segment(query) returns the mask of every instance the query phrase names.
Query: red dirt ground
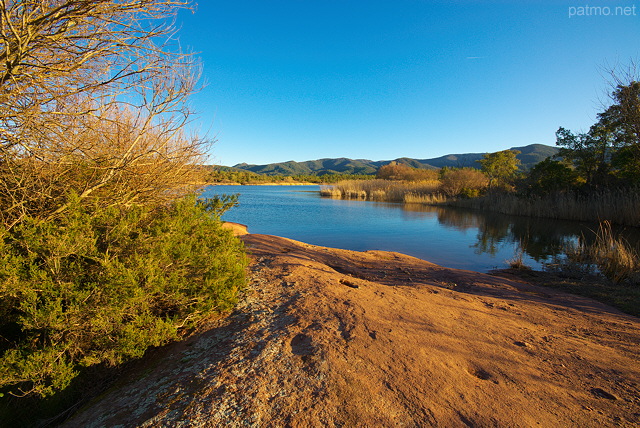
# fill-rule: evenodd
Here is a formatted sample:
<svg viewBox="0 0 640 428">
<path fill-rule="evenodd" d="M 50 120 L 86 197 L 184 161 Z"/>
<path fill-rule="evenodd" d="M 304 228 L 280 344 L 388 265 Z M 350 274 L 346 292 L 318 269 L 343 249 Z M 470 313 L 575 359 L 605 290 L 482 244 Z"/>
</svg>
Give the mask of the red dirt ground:
<svg viewBox="0 0 640 428">
<path fill-rule="evenodd" d="M 402 254 L 377 251 L 357 252 L 313 246 L 279 237 L 249 234 L 242 237 L 252 255 L 251 282 L 236 310 L 185 341 L 161 349 L 148 362 L 67 422 L 66 426 L 133 426 L 156 427 L 192 426 L 307 427 L 537 427 L 640 427 L 640 320 L 592 300 L 489 275 L 440 267 Z"/>
</svg>

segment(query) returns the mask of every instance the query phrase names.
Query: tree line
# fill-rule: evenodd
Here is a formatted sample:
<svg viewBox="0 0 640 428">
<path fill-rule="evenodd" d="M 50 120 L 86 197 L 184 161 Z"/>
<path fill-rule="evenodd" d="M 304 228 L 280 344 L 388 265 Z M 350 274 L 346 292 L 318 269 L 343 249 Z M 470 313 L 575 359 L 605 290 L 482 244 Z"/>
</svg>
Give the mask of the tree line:
<svg viewBox="0 0 640 428">
<path fill-rule="evenodd" d="M 635 189 L 640 183 L 640 82 L 636 81 L 630 71 L 624 79 L 613 76 L 616 82 L 611 95 L 612 104 L 598 114 L 598 120 L 586 133 L 574 133 L 560 126 L 556 134 L 556 144 L 560 149 L 557 155 L 543 160 L 527 171 L 521 171 L 516 149 L 485 154 L 478 162 L 478 168 L 443 168 L 439 171 L 418 169 L 393 162 L 380 168 L 376 176 L 381 179 L 410 181 L 429 180 L 440 180 L 448 183 L 446 193 L 450 195 L 478 195 L 491 191 L 514 192 L 529 196 L 576 191 L 591 192 L 621 189 Z"/>
<path fill-rule="evenodd" d="M 517 150 L 507 150 L 485 154 L 478 162 L 477 168 L 467 167 L 463 168 L 419 169 L 395 162 L 380 167 L 375 178 L 397 184 L 381 183 L 363 185 L 353 180 L 341 183 L 332 189 L 323 189 L 324 194 L 330 196 L 454 205 L 513 214 L 590 221 L 608 221 L 625 225 L 640 226 L 640 213 L 637 208 L 640 201 L 640 84 L 636 78 L 634 65 L 621 77 L 613 72 L 614 84 L 610 95 L 611 103 L 598 114 L 598 121 L 585 133 L 574 133 L 560 126 L 556 134 L 556 143 L 560 149 L 557 154 L 542 161 L 527 170 L 521 168 Z"/>
<path fill-rule="evenodd" d="M 291 175 L 268 175 L 226 167 L 213 166 L 209 166 L 206 178 L 206 182 L 212 184 L 240 184 L 245 185 L 256 184 L 273 183 L 277 184 L 284 183 L 300 183 L 323 184 L 334 183 L 344 180 L 366 180 L 376 178 L 372 175 L 358 174 L 346 174 L 338 173 L 332 174 L 310 175 L 303 174 Z"/>
</svg>

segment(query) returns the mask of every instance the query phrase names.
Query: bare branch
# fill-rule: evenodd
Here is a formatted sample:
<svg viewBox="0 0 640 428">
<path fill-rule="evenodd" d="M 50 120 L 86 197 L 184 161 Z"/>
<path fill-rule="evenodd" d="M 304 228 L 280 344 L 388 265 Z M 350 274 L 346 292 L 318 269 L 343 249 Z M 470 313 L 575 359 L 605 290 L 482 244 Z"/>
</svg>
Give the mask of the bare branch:
<svg viewBox="0 0 640 428">
<path fill-rule="evenodd" d="M 190 6 L 187 0 L 1 0 L 0 12 L 0 206 L 4 225 L 12 225 L 25 215 L 34 213 L 46 217 L 56 216 L 68 207 L 68 196 L 74 192 L 83 203 L 98 207 L 133 203 L 161 203 L 194 190 L 200 184 L 198 163 L 211 142 L 201 138 L 187 138 L 182 130 L 192 115 L 185 101 L 196 88 L 200 75 L 200 66 L 193 56 L 183 53 L 172 41 L 176 10 Z"/>
</svg>

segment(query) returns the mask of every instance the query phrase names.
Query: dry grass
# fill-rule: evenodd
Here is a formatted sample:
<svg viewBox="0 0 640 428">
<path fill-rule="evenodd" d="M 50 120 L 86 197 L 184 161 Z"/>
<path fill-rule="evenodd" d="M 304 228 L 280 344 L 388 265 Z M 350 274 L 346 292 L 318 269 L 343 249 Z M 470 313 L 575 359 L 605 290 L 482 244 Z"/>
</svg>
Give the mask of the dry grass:
<svg viewBox="0 0 640 428">
<path fill-rule="evenodd" d="M 437 191 L 440 185 L 439 180 L 429 180 L 412 182 L 377 179 L 375 180 L 352 180 L 339 182 L 334 185 L 321 187 L 321 196 L 346 199 L 358 199 L 375 201 L 398 202 L 426 202 L 418 199 L 427 196 L 434 195 Z M 407 200 L 407 198 L 414 200 Z"/>
<path fill-rule="evenodd" d="M 584 194 L 576 192 L 560 193 L 542 196 L 533 196 L 525 197 L 505 192 L 491 192 L 481 197 L 469 197 L 462 190 L 481 190 L 481 182 L 477 186 L 458 189 L 461 195 L 453 195 L 440 180 L 429 180 L 413 182 L 376 179 L 342 181 L 332 185 L 321 187 L 321 196 L 346 199 L 429 204 L 434 205 L 446 205 L 498 212 L 505 214 L 582 221 L 608 221 L 612 223 L 637 227 L 640 225 L 640 190 L 606 190 Z"/>
<path fill-rule="evenodd" d="M 349 181 L 342 181 L 330 186 L 324 186 L 321 190 L 321 196 L 346 199 L 359 199 L 364 200 L 437 205 L 445 204 L 460 196 L 466 197 L 479 194 L 487 185 L 487 179 L 483 173 L 477 170 L 469 168 L 446 170 L 442 178 L 438 180 L 438 172 L 433 170 L 418 170 L 402 165 L 390 165 L 385 169 L 381 168 L 382 174 L 388 178 L 364 181 L 355 180 Z M 392 179 L 388 177 L 404 177 L 401 179 Z"/>
<path fill-rule="evenodd" d="M 514 269 L 525 270 L 531 270 L 531 267 L 525 263 L 521 254 L 517 254 L 511 259 L 507 260 L 507 264 L 508 264 L 510 268 Z"/>
<path fill-rule="evenodd" d="M 440 193 L 422 194 L 410 192 L 404 195 L 404 202 L 407 203 L 436 204 L 434 205 L 447 203 L 448 198 L 444 195 Z"/>
<path fill-rule="evenodd" d="M 521 239 L 518 246 L 513 258 L 505 261 L 509 265 L 511 269 L 524 270 L 531 270 L 531 267 L 524 262 L 524 256 L 525 252 L 524 247 L 525 249 L 526 243 L 524 245 Z"/>
<path fill-rule="evenodd" d="M 599 271 L 608 278 L 617 283 L 629 280 L 637 284 L 640 279 L 640 260 L 637 251 L 631 247 L 627 241 L 620 236 L 615 236 L 609 222 L 602 222 L 596 235 L 596 241 L 594 245 L 588 248 L 591 258 L 598 267 Z"/>
<path fill-rule="evenodd" d="M 495 211 L 506 214 L 584 221 L 609 221 L 613 223 L 632 226 L 640 226 L 640 192 L 634 191 L 612 190 L 591 193 L 587 195 L 572 193 L 555 194 L 542 197 L 523 197 L 507 193 L 492 193 L 480 198 L 462 199 L 452 202 L 452 205 L 469 208 Z"/>
<path fill-rule="evenodd" d="M 623 237 L 614 235 L 610 222 L 604 220 L 595 233 L 595 241 L 592 245 L 586 244 L 583 238 L 577 244 L 565 249 L 566 258 L 561 261 L 556 260 L 553 264 L 549 265 L 549 269 L 572 275 L 577 273 L 589 275 L 600 274 L 616 284 L 625 283 L 636 285 L 640 284 L 640 257 L 637 250 L 632 247 Z"/>
</svg>

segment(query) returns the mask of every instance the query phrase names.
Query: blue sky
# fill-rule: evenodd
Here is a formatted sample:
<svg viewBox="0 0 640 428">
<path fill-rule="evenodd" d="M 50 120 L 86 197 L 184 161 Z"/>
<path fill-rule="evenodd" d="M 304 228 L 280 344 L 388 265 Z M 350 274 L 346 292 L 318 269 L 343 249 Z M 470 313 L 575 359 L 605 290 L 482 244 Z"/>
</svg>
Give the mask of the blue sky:
<svg viewBox="0 0 640 428">
<path fill-rule="evenodd" d="M 232 165 L 242 162 L 259 164 L 284 161 L 342 157 L 388 160 L 400 157 L 429 158 L 451 153 L 488 152 L 535 143 L 555 145 L 555 132 L 560 125 L 577 131 L 588 129 L 607 100 L 606 67 L 626 64 L 640 57 L 640 5 L 628 0 L 538 1 L 314 0 L 248 0 L 218 1 L 200 0 L 195 13 L 183 12 L 179 16 L 181 46 L 198 53 L 204 65 L 203 76 L 207 86 L 190 101 L 199 118 L 191 125 L 218 139 L 211 153 L 210 163 Z"/>
</svg>

